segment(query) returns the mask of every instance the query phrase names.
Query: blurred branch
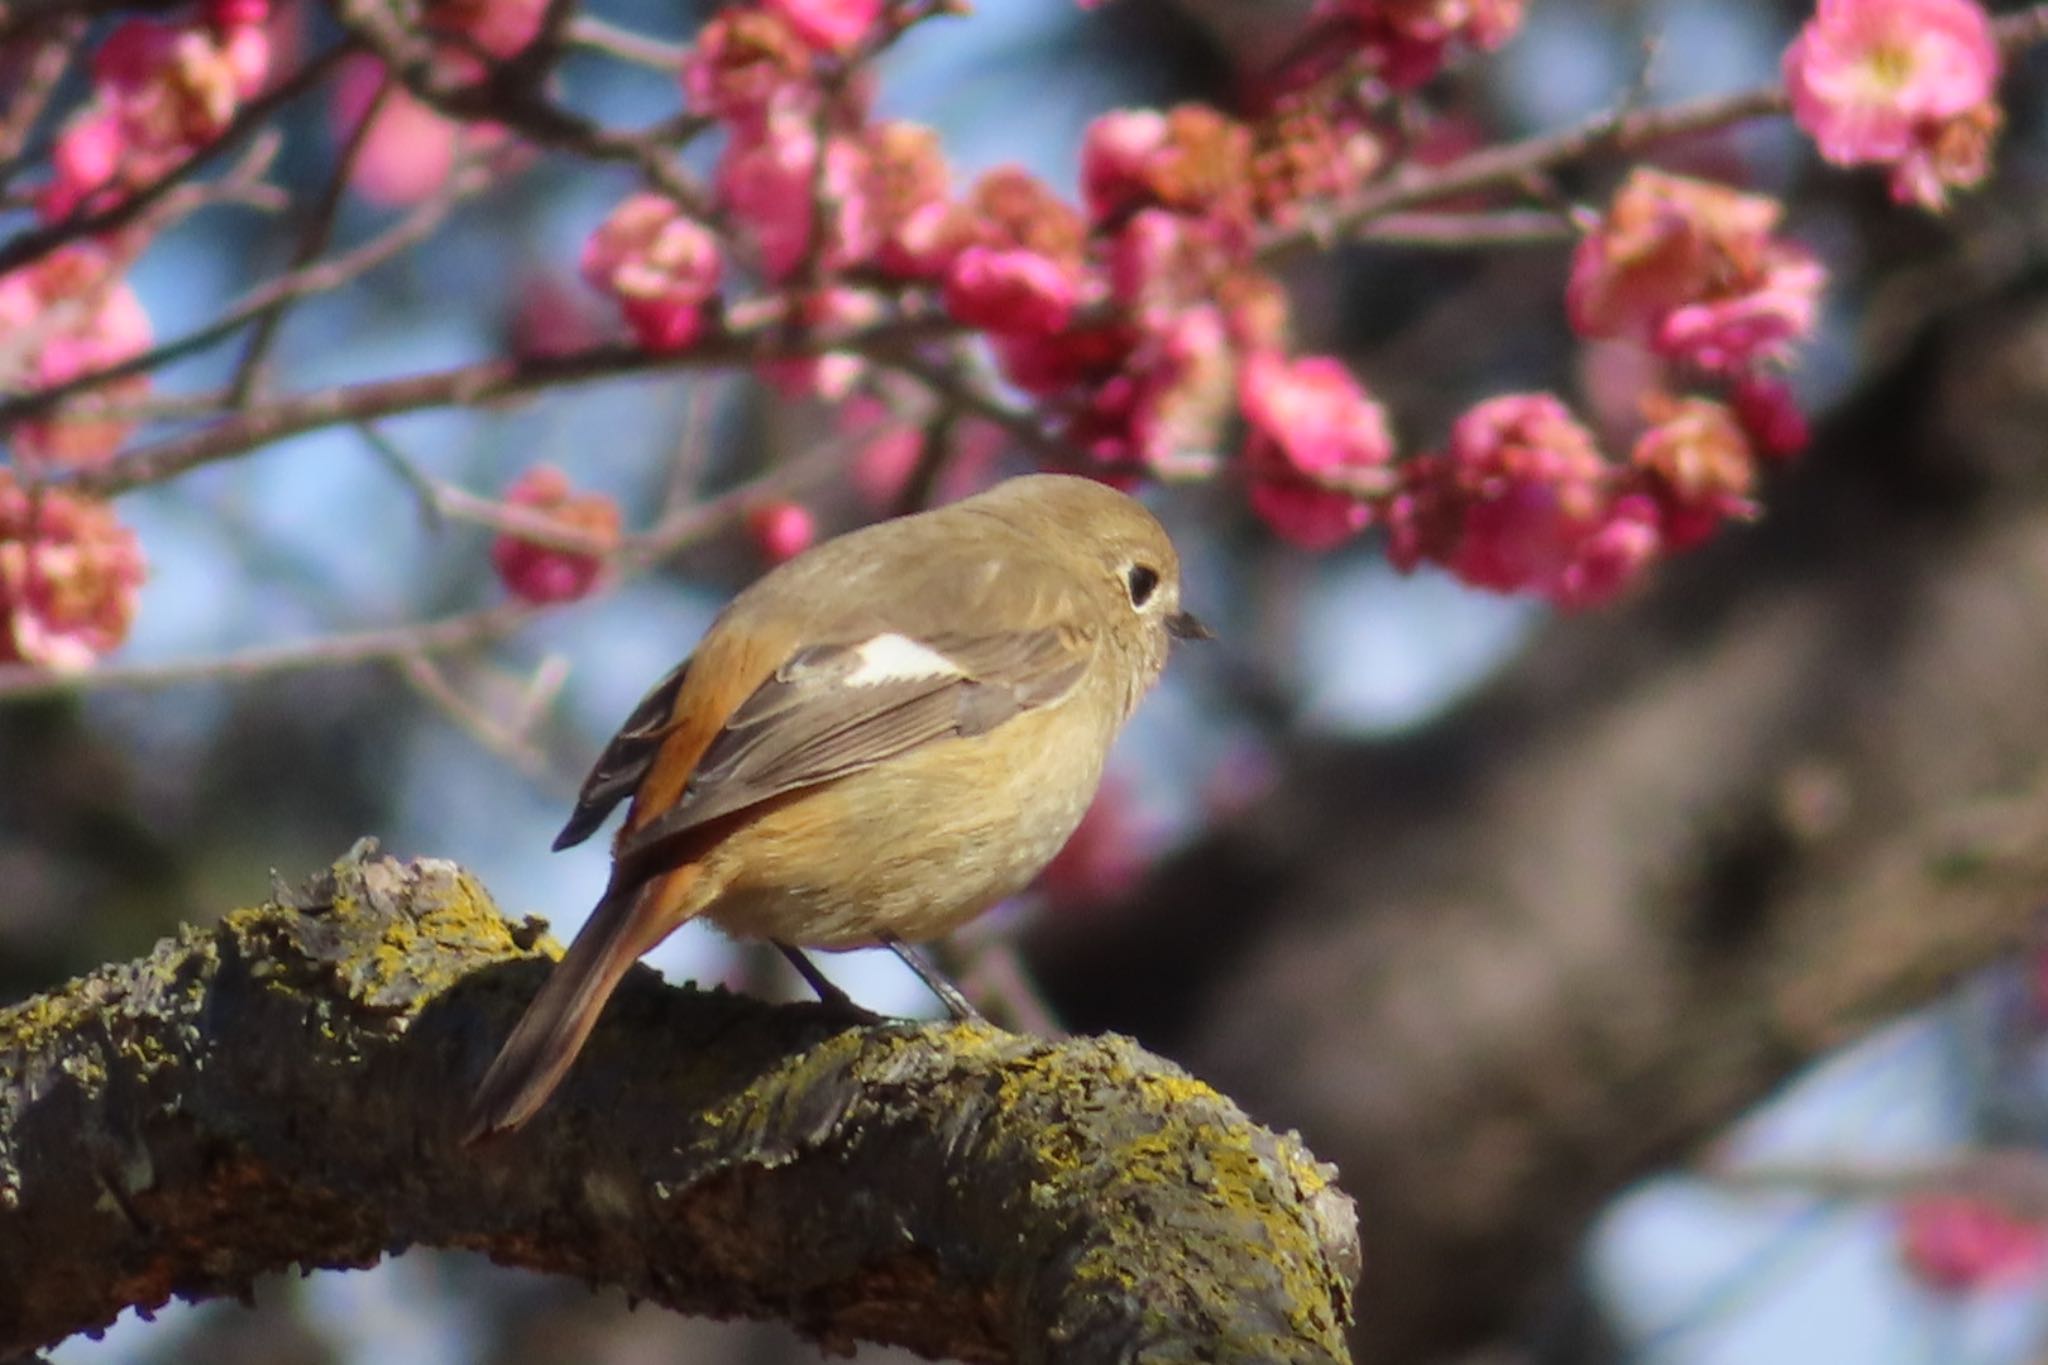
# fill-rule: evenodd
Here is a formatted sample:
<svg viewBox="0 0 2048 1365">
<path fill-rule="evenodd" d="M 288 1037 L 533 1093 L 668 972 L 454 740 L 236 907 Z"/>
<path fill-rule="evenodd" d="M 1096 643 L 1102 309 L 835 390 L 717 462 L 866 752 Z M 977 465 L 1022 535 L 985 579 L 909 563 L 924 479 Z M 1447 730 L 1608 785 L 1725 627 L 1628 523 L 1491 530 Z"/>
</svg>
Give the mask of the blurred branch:
<svg viewBox="0 0 2048 1365">
<path fill-rule="evenodd" d="M 285 437 L 340 424 L 358 423 L 432 407 L 481 404 L 569 384 L 676 369 L 745 365 L 805 357 L 832 350 L 882 351 L 917 340 L 946 325 L 936 311 L 908 306 L 880 323 L 854 328 L 818 328 L 792 339 L 781 300 L 753 310 L 679 354 L 654 353 L 616 342 L 553 355 L 495 358 L 422 374 L 338 386 L 252 404 L 198 430 L 135 447 L 102 468 L 81 473 L 70 484 L 102 496 L 165 480 L 201 465 L 236 456 Z"/>
<path fill-rule="evenodd" d="M 1984 1202 L 2020 1219 L 2048 1220 L 2048 1157 L 2036 1149 L 2012 1147 L 1977 1150 L 1949 1160 L 1915 1163 L 1896 1161 L 1880 1164 L 1858 1159 L 1803 1163 L 1776 1161 L 1715 1165 L 1706 1173 L 1724 1188 L 1743 1193 L 1789 1193 L 1827 1200 L 1898 1200 L 1931 1196 L 1968 1198 Z"/>
<path fill-rule="evenodd" d="M 375 663 L 400 664 L 471 649 L 511 635 L 556 607 L 509 601 L 424 622 L 335 634 L 283 644 L 259 646 L 229 654 L 151 664 L 103 664 L 82 672 L 60 673 L 23 665 L 0 664 L 0 702 L 108 690 L 146 690 L 207 681 L 243 681 L 280 673 Z M 835 468 L 844 457 L 838 443 L 828 441 L 798 460 L 791 461 L 716 496 L 669 510 L 645 532 L 628 537 L 612 551 L 611 573 L 591 595 L 597 595 L 661 564 L 681 549 L 732 524 L 757 500 L 793 490 Z M 429 480 L 425 506 L 436 507 L 436 489 L 445 488 L 478 505 L 485 501 Z M 565 539 L 558 528 L 547 528 L 552 539 Z"/>
<path fill-rule="evenodd" d="M 566 35 L 571 43 L 629 63 L 646 66 L 667 76 L 679 72 L 690 51 L 689 45 L 662 41 L 591 15 L 578 15 L 570 21 Z"/>
<path fill-rule="evenodd" d="M 409 1244 L 466 1248 L 519 1267 L 571 1275 L 689 1313 L 784 1318 L 832 1350 L 865 1338 L 972 1361 L 1204 1360 L 1262 1365 L 1349 1360 L 1342 1336 L 1359 1253 L 1350 1203 L 1298 1141 L 1257 1128 L 1226 1098 L 1121 1038 L 1047 1043 L 976 1025 L 912 1025 L 666 986 L 644 968 L 629 977 L 560 1096 L 521 1134 L 470 1150 L 458 1144 L 467 1089 L 547 968 L 536 920 L 514 925 L 452 863 L 382 859 L 367 842 L 305 889 L 0 1012 L 0 1352 L 31 1350 L 169 1300 L 247 1293 L 254 1277 L 294 1266 L 363 1266 Z"/>
</svg>

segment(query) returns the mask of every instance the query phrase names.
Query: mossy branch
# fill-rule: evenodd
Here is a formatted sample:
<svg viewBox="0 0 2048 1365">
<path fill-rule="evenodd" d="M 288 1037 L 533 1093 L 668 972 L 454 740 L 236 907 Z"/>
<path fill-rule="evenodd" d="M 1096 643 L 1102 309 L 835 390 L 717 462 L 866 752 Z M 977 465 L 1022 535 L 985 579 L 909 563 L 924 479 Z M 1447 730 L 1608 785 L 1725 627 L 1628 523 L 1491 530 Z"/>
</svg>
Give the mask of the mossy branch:
<svg viewBox="0 0 2048 1365">
<path fill-rule="evenodd" d="M 667 986 L 646 970 L 627 981 L 564 1089 L 526 1131 L 472 1151 L 458 1146 L 463 1099 L 547 967 L 537 922 L 508 923 L 477 884 L 447 862 L 393 862 L 363 845 L 303 892 L 167 941 L 153 952 L 0 1012 L 0 1355 L 32 1349 L 169 1300 L 246 1292 L 255 1276 L 289 1266 L 362 1266 L 409 1244 L 472 1248 L 508 1264 L 574 1275 L 689 1313 L 785 1318 L 831 1349 L 865 1338 L 970 1361 L 1341 1361 L 1358 1250 L 1351 1204 L 1297 1140 L 1258 1129 L 1226 1098 L 1119 1037 L 1051 1044 L 976 1026 L 915 1026 Z"/>
</svg>

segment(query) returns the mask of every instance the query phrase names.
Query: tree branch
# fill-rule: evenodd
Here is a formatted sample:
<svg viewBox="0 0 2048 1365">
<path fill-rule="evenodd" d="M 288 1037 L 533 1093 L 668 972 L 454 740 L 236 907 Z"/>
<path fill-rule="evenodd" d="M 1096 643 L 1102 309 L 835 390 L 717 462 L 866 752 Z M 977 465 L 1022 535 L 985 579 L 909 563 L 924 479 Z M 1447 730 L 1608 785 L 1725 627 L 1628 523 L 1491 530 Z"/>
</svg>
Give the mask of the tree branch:
<svg viewBox="0 0 2048 1365">
<path fill-rule="evenodd" d="M 0 1355 L 107 1325 L 122 1308 L 246 1291 L 254 1276 L 289 1266 L 361 1266 L 414 1243 L 479 1250 L 506 1264 L 577 1275 L 685 1312 L 785 1318 L 830 1348 L 867 1338 L 970 1361 L 1340 1361 L 1358 1252 L 1351 1204 L 1297 1140 L 1254 1127 L 1230 1101 L 1122 1038 L 1047 1043 L 975 1025 L 919 1025 L 665 986 L 644 969 L 628 979 L 561 1095 L 522 1133 L 472 1151 L 458 1146 L 463 1098 L 546 968 L 538 921 L 511 924 L 452 863 L 378 858 L 368 841 L 299 894 L 166 941 L 156 951 L 0 1012 Z"/>
</svg>

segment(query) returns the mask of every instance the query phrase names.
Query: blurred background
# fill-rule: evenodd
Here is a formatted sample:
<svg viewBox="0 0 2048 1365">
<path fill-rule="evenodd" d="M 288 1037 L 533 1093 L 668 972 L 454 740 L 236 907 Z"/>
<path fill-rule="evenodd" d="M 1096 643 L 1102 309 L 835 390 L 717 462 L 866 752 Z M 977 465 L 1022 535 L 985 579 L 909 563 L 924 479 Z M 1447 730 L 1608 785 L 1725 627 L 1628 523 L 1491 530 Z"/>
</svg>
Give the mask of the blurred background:
<svg viewBox="0 0 2048 1365">
<path fill-rule="evenodd" d="M 1190 561 L 1188 596 L 1223 642 L 1184 652 L 1128 733 L 1082 841 L 1044 886 L 952 947 L 970 981 L 1029 976 L 1032 995 L 1068 1028 L 1132 1032 L 1338 1164 L 1362 1211 L 1361 1358 L 1375 1361 L 1994 1362 L 2048 1360 L 2048 1179 L 2027 1162 L 2048 1135 L 2048 959 L 2027 939 L 2048 885 L 2001 880 L 2003 850 L 2048 835 L 2048 273 L 2039 59 L 2007 77 L 2009 130 L 1994 183 L 1943 221 L 1891 207 L 1877 178 L 1825 172 L 1789 124 L 1767 123 L 1665 149 L 1654 159 L 1787 197 L 1790 228 L 1834 273 L 1825 327 L 1795 382 L 1818 422 L 1815 450 L 1764 491 L 1765 518 L 1670 566 L 1629 603 L 1578 618 L 1389 570 L 1373 537 L 1321 558 L 1278 545 L 1222 486 L 1154 496 Z M 341 668 L 0 706 L 0 1001 L 20 997 L 267 894 L 333 860 L 360 835 L 474 868 L 512 914 L 543 913 L 566 938 L 603 884 L 604 843 L 547 853 L 584 766 L 644 689 L 685 653 L 722 600 L 766 565 L 739 523 L 617 592 L 555 613 L 448 671 L 466 714 L 389 668 Z M 353 431 L 297 438 L 121 500 L 153 566 L 125 663 L 171 660 L 433 616 L 496 600 L 484 529 L 428 521 L 402 479 Z M 817 1353 L 780 1326 L 694 1322 L 455 1255 L 412 1252 L 367 1272 L 276 1279 L 253 1304 L 179 1308 L 58 1349 L 61 1365 L 177 1362 L 810 1361 Z M 880 111 L 935 124 L 961 176 L 1016 161 L 1070 192 L 1086 122 L 1116 105 L 1231 99 L 1244 64 L 1282 48 L 1301 7 L 1276 0 L 1122 0 L 1099 9 L 985 0 L 974 17 L 922 26 L 881 64 Z M 458 211 L 425 247 L 293 316 L 277 355 L 292 388 L 461 363 L 543 331 L 606 326 L 572 275 L 581 242 L 630 185 L 629 173 L 550 159 Z M 1290 266 L 1302 348 L 1342 353 L 1390 408 L 1404 449 L 1433 445 L 1461 407 L 1511 387 L 1582 393 L 1584 355 L 1563 322 L 1563 246 L 1452 254 L 1359 245 Z M 379 429 L 419 469 L 486 495 L 541 460 L 612 496 L 639 525 L 678 472 L 708 494 L 843 437 L 829 409 L 779 398 L 741 374 L 583 386 L 497 409 L 408 415 Z M 1446 147 L 1543 130 L 1608 107 L 1640 80 L 1659 103 L 1770 81 L 1802 6 L 1535 0 L 1522 37 L 1434 90 Z M 144 256 L 133 279 L 161 338 L 198 324 L 291 251 L 296 221 L 216 212 L 188 222 Z M 631 126 L 675 112 L 674 80 L 591 57 L 570 66 L 574 103 Z M 790 991 L 777 966 L 689 928 L 651 958 L 670 977 Z M 793 491 L 830 531 L 884 510 L 850 451 L 805 473 Z M 309 105 L 287 123 L 282 179 L 311 196 L 333 160 L 332 119 Z M 929 1001 L 890 961 L 848 954 L 827 969 L 873 1008 L 919 1013 Z M 594 11 L 661 37 L 686 38 L 702 8 L 621 0 Z M 394 212 L 361 196 L 343 207 L 342 242 L 369 235 Z M 993 448 L 957 463 L 952 493 L 1012 466 Z M 529 734 L 476 723 L 518 712 L 539 686 L 552 702 Z M 1987 1198 L 1968 1178 L 1994 1149 L 2019 1173 Z M 168 383 L 221 383 L 232 354 L 185 362 Z M 1570 173 L 1565 188 L 1597 202 L 1619 166 Z"/>
</svg>

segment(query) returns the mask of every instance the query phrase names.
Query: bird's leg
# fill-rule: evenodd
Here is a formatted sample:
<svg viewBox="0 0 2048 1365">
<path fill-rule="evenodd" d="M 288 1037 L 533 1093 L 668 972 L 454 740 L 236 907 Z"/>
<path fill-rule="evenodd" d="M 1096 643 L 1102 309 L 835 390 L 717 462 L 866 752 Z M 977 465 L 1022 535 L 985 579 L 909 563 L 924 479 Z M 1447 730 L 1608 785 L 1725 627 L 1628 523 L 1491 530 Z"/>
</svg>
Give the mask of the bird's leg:
<svg viewBox="0 0 2048 1365">
<path fill-rule="evenodd" d="M 941 1001 L 955 1020 L 987 1023 L 986 1019 L 937 968 L 911 947 L 892 935 L 885 935 L 879 941 L 900 959 Z"/>
<path fill-rule="evenodd" d="M 822 1002 L 832 1007 L 865 1013 L 844 990 L 828 979 L 804 952 L 792 945 L 778 941 L 773 944 L 794 969 L 813 990 Z"/>
</svg>

